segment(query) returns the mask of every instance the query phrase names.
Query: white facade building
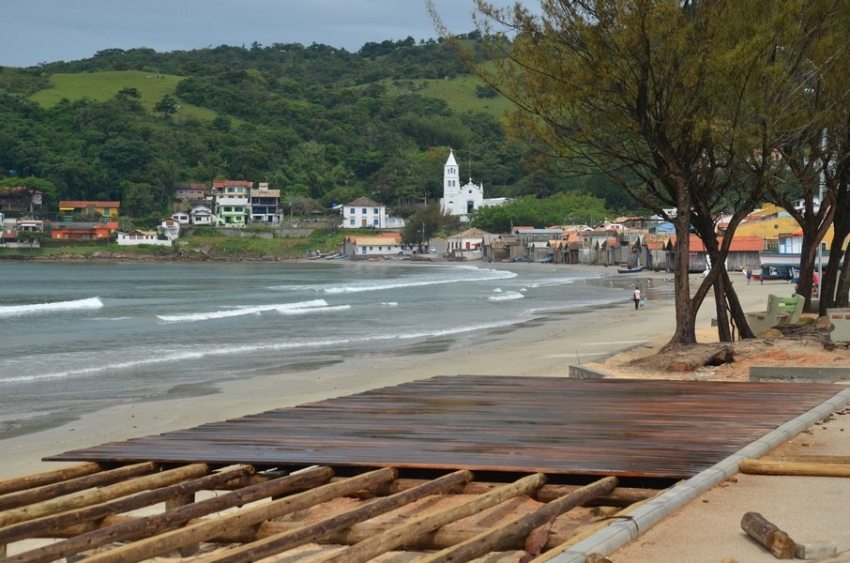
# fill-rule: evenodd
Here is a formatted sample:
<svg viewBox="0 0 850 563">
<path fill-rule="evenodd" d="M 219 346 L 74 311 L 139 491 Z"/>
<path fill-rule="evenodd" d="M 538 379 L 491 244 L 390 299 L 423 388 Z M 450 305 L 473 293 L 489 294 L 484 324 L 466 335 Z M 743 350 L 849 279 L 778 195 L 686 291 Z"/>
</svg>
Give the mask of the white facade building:
<svg viewBox="0 0 850 563">
<path fill-rule="evenodd" d="M 343 217 L 342 228 L 354 229 L 365 228 L 383 229 L 387 228 L 387 215 L 385 206 L 365 197 L 361 197 L 343 206 Z"/>
<path fill-rule="evenodd" d="M 443 212 L 460 217 L 462 221 L 469 221 L 469 216 L 473 211 L 482 207 L 502 205 L 506 202 L 506 198 L 485 199 L 483 185 L 475 185 L 470 178 L 466 185 L 461 185 L 459 167 L 451 150 L 448 159 L 444 167 L 444 190 L 443 197 L 440 202 Z"/>
</svg>

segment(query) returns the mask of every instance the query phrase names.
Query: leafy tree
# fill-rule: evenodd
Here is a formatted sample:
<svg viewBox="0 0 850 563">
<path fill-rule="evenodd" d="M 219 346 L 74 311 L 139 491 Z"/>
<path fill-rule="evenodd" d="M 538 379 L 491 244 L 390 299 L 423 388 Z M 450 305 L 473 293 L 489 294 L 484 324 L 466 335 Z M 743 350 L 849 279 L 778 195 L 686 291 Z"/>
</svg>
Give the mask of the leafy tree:
<svg viewBox="0 0 850 563">
<path fill-rule="evenodd" d="M 402 235 L 402 241 L 405 245 L 418 247 L 419 252 L 423 252 L 430 238 L 436 235 L 451 219 L 451 217 L 443 213 L 438 202 L 432 202 L 422 207 L 407 220 Z"/>
<path fill-rule="evenodd" d="M 162 117 L 166 119 L 178 111 L 179 107 L 177 101 L 173 97 L 167 94 L 154 106 L 154 110 L 162 115 Z"/>
<path fill-rule="evenodd" d="M 789 30 L 796 3 L 784 2 L 759 25 L 755 2 L 634 0 L 613 3 L 602 0 L 544 1 L 540 16 L 520 7 L 500 10 L 482 0 L 476 0 L 493 65 L 476 65 L 475 54 L 464 53 L 475 72 L 520 108 L 509 120 L 510 132 L 545 155 L 570 160 L 574 166 L 610 175 L 638 204 L 672 221 L 676 228 L 675 294 L 676 328 L 669 345 L 696 343 L 695 317 L 708 291 L 714 288 L 721 340 L 731 340 L 727 309 L 744 336 L 752 336 L 724 265 L 735 227 L 759 202 L 769 176 L 771 143 L 775 135 L 772 125 L 760 121 L 752 106 L 767 71 L 774 29 Z M 712 257 L 712 273 L 692 292 L 689 277 L 689 235 L 693 227 Z M 725 235 L 719 242 L 714 226 L 720 211 L 735 210 Z M 510 42 L 507 35 L 492 31 L 499 24 L 518 32 Z M 741 46 L 743 31 L 754 31 L 751 41 Z"/>
</svg>

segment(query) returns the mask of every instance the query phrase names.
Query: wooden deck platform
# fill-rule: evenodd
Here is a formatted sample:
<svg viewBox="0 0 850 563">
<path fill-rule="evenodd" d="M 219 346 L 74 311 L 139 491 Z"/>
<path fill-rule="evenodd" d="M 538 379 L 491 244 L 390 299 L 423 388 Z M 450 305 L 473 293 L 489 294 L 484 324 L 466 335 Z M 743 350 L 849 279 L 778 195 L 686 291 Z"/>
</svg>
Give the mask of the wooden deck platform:
<svg viewBox="0 0 850 563">
<path fill-rule="evenodd" d="M 595 381 L 548 378 L 462 376 L 438 377 L 291 408 L 286 408 L 195 428 L 68 452 L 49 459 L 66 461 L 191 463 L 200 462 L 216 465 L 248 463 L 258 467 L 293 467 L 316 464 L 338 467 L 385 467 L 454 470 L 525 472 L 685 479 L 716 463 L 785 422 L 836 394 L 834 386 L 608 379 Z"/>
<path fill-rule="evenodd" d="M 667 483 L 696 474 L 768 432 L 836 395 L 841 389 L 831 385 L 612 380 L 584 381 L 556 378 L 441 377 L 179 431 L 64 453 L 50 459 L 83 463 L 40 474 L 0 480 L 0 558 L 9 563 L 44 563 L 83 555 L 89 563 L 124 563 L 190 556 L 195 563 L 269 561 L 356 562 L 377 561 L 544 561 L 595 529 L 627 515 L 617 512 L 660 492 L 637 482 Z"/>
</svg>

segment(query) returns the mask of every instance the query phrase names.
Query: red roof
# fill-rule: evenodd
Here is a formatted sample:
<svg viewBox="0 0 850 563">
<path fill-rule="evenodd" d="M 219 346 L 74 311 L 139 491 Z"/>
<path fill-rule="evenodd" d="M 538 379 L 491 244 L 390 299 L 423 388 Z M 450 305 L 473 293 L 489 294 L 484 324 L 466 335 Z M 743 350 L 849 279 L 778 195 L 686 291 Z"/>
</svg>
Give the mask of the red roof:
<svg viewBox="0 0 850 563">
<path fill-rule="evenodd" d="M 764 250 L 764 240 L 758 236 L 734 236 L 730 245 L 730 252 L 756 252 Z M 706 250 L 702 241 L 697 235 L 690 235 L 689 242 L 691 252 L 705 252 Z M 671 235 L 670 239 L 671 243 L 675 245 L 676 239 L 676 235 Z M 717 237 L 719 245 L 722 241 L 722 237 Z"/>
</svg>

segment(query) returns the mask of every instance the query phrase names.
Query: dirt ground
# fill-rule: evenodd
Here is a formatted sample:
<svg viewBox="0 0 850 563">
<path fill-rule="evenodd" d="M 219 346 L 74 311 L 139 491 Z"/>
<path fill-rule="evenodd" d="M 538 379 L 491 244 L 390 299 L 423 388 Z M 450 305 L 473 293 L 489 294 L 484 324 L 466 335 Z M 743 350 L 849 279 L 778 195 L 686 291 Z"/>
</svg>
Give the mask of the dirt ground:
<svg viewBox="0 0 850 563">
<path fill-rule="evenodd" d="M 775 328 L 760 334 L 759 338 L 725 343 L 714 342 L 684 346 L 675 346 L 664 349 L 666 341 L 655 342 L 613 356 L 596 364 L 602 370 L 619 377 L 662 379 L 729 381 L 748 381 L 750 366 L 771 366 L 850 367 L 850 343 L 831 343 L 825 327 L 813 317 L 794 325 Z M 705 329 L 713 333 L 717 329 Z"/>
</svg>

